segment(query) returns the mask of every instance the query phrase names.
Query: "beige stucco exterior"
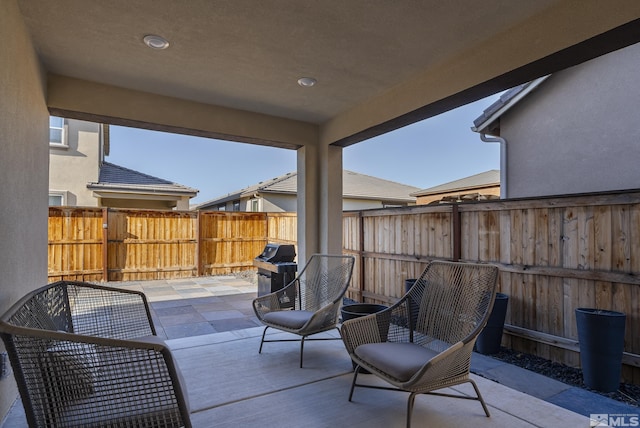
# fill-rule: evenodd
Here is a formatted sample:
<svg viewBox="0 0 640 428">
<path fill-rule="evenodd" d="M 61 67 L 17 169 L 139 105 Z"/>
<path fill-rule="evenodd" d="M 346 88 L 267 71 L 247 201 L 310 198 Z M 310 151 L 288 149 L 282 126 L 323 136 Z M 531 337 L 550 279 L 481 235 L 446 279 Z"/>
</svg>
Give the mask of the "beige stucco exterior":
<svg viewBox="0 0 640 428">
<path fill-rule="evenodd" d="M 189 211 L 189 197 L 174 197 L 170 201 L 165 197 L 159 197 L 156 199 L 151 198 L 148 194 L 140 194 L 132 193 L 125 195 L 121 193 L 110 195 L 102 193 L 97 195 L 100 207 L 113 208 L 163 210 L 168 210 Z"/>
<path fill-rule="evenodd" d="M 507 198 L 528 197 L 630 189 L 637 189 L 640 184 L 640 170 L 637 165 L 640 158 L 640 129 L 637 118 L 640 101 L 640 87 L 637 80 L 640 63 L 640 43 L 554 74 L 500 117 L 500 136 L 506 140 L 506 168 Z"/>
<path fill-rule="evenodd" d="M 2 149 L 0 160 L 0 196 L 3 202 L 0 206 L 0 237 L 2 252 L 0 259 L 0 313 L 4 313 L 11 305 L 27 292 L 47 283 L 48 155 L 48 113 L 45 101 L 45 78 L 26 30 L 16 2 L 4 0 L 0 2 L 0 37 L 3 41 L 0 45 L 0 138 Z M 0 381 L 0 420 L 4 417 L 17 395 L 17 389 L 12 375 Z M 4 352 L 4 345 L 0 342 L 0 351 Z"/>
<path fill-rule="evenodd" d="M 297 195 L 291 194 L 259 193 L 256 198 L 241 198 L 239 204 L 237 211 L 254 211 L 252 208 L 252 201 L 257 201 L 258 205 L 258 211 L 263 212 L 296 212 L 297 208 Z M 376 209 L 386 208 L 382 200 L 349 198 L 342 198 L 342 207 L 343 211 L 357 210 Z M 234 201 L 224 203 L 224 211 L 234 211 Z"/>
<path fill-rule="evenodd" d="M 49 192 L 64 192 L 63 205 L 74 206 L 99 206 L 98 201 L 87 187 L 87 182 L 98 182 L 100 159 L 100 129 L 101 125 L 96 123 L 77 120 L 65 120 L 66 147 L 56 146 L 50 146 L 49 169 Z"/>
<path fill-rule="evenodd" d="M 64 144 L 50 144 L 49 171 L 49 195 L 63 195 L 62 205 L 71 206 L 172 210 L 172 209 L 188 211 L 191 197 L 195 196 L 195 192 L 185 190 L 184 194 L 157 189 L 141 190 L 145 186 L 128 185 L 104 187 L 99 185 L 100 168 L 104 159 L 104 147 L 106 147 L 104 125 L 92 122 L 73 119 L 64 119 Z"/>
</svg>

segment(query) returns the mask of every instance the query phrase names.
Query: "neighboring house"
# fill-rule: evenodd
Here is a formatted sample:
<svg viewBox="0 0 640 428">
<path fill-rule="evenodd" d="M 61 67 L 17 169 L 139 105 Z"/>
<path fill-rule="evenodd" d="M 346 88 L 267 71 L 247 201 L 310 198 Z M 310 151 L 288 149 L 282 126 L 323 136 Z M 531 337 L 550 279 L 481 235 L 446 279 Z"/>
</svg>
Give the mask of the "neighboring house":
<svg viewBox="0 0 640 428">
<path fill-rule="evenodd" d="M 78 120 L 67 119 L 51 116 L 50 122 L 49 187 L 49 206 L 89 206 L 150 209 L 170 209 L 189 210 L 189 198 L 196 197 L 198 190 L 112 164 L 104 161 L 109 149 L 109 126 Z"/>
<path fill-rule="evenodd" d="M 87 183 L 99 180 L 99 162 L 104 156 L 104 151 L 108 151 L 108 126 L 90 122 L 66 119 L 52 116 L 50 120 L 49 165 L 49 206 L 56 206 L 66 205 L 71 206 L 97 206 L 97 201 L 86 187 Z"/>
<path fill-rule="evenodd" d="M 637 80 L 640 67 L 640 44 L 636 44 L 517 87 L 506 92 L 475 121 L 472 130 L 481 134 L 484 140 L 501 142 L 501 181 L 504 198 L 528 197 L 635 189 L 640 188 L 640 169 L 637 164 L 640 157 L 640 127 L 638 123 L 638 110 L 640 106 L 640 85 Z"/>
<path fill-rule="evenodd" d="M 246 188 L 206 202 L 196 206 L 196 210 L 242 211 L 265 212 L 295 212 L 297 208 L 297 173 L 293 172 Z M 415 205 L 415 197 L 410 195 L 419 188 L 349 171 L 343 170 L 343 210 L 354 210 Z"/>
<path fill-rule="evenodd" d="M 99 206 L 107 207 L 120 208 L 165 209 L 189 210 L 189 200 L 197 195 L 198 190 L 113 164 L 104 161 L 101 166 L 98 182 L 88 183 L 86 187 L 92 191 L 94 197 L 99 199 Z"/>
<path fill-rule="evenodd" d="M 475 200 L 481 200 L 496 199 L 500 197 L 500 171 L 496 170 L 491 170 L 418 191 L 411 194 L 417 198 L 416 203 L 420 205 L 443 202 L 461 202 Z"/>
</svg>

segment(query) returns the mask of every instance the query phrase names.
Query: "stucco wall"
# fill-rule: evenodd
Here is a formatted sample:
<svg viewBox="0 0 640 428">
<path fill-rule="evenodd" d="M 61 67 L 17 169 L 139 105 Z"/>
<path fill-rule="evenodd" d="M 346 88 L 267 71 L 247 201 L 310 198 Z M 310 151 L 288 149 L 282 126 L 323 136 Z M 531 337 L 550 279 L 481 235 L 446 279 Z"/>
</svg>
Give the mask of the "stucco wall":
<svg viewBox="0 0 640 428">
<path fill-rule="evenodd" d="M 262 212 L 296 212 L 297 202 L 296 195 L 263 194 L 262 207 Z"/>
<path fill-rule="evenodd" d="M 114 199 L 106 198 L 101 198 L 99 206 L 112 208 L 135 209 L 169 210 L 173 209 L 167 201 L 160 200 L 136 199 L 112 198 Z"/>
<path fill-rule="evenodd" d="M 637 164 L 640 157 L 640 129 L 637 118 L 640 101 L 640 85 L 636 82 L 640 65 L 640 45 L 634 45 L 553 75 L 501 118 L 501 135 L 507 139 L 507 197 L 521 197 L 640 188 L 640 169 Z"/>
<path fill-rule="evenodd" d="M 364 200 L 358 199 L 353 199 L 343 198 L 343 210 L 347 211 L 352 210 L 359 210 L 370 209 L 383 208 L 383 205 L 381 201 Z"/>
<path fill-rule="evenodd" d="M 47 283 L 48 151 L 48 113 L 46 108 L 44 91 L 45 81 L 15 0 L 0 0 L 0 102 L 0 142 L 2 149 L 0 160 L 0 197 L 3 202 L 0 206 L 0 314 L 27 292 Z M 0 421 L 4 417 L 17 396 L 15 383 L 12 377 L 0 380 Z M 0 345 L 0 350 L 4 352 L 4 345 Z"/>
<path fill-rule="evenodd" d="M 262 212 L 296 212 L 297 206 L 297 200 L 295 195 L 285 195 L 263 194 L 262 207 Z M 343 198 L 342 203 L 343 211 L 353 210 L 383 208 L 383 205 L 381 201 Z"/>
<path fill-rule="evenodd" d="M 67 191 L 67 199 L 65 205 L 74 206 L 98 206 L 98 200 L 86 186 L 88 182 L 97 182 L 99 173 L 100 125 L 96 123 L 77 120 L 66 120 L 67 128 L 67 139 L 68 147 L 64 148 L 54 147 L 50 148 L 49 189 L 57 191 Z"/>
</svg>

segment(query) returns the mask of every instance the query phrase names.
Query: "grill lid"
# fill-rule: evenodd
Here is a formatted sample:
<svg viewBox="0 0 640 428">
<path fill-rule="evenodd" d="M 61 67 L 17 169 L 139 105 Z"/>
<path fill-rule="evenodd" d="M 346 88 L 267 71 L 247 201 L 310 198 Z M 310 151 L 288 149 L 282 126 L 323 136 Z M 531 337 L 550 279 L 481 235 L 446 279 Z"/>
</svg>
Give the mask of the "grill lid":
<svg viewBox="0 0 640 428">
<path fill-rule="evenodd" d="M 296 255 L 295 250 L 295 246 L 293 245 L 267 244 L 260 255 L 256 257 L 256 260 L 260 260 L 265 262 L 276 263 L 289 262 L 293 262 Z"/>
</svg>

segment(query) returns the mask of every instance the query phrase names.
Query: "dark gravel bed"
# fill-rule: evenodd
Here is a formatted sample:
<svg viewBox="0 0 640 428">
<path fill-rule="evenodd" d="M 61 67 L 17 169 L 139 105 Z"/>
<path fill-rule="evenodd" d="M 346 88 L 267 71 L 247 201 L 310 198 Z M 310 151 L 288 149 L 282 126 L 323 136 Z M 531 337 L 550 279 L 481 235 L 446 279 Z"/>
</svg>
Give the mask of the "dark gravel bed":
<svg viewBox="0 0 640 428">
<path fill-rule="evenodd" d="M 640 406 L 640 385 L 629 384 L 621 383 L 619 390 L 611 393 L 606 393 L 590 389 L 583 382 L 581 370 L 558 363 L 552 362 L 543 358 L 528 354 L 513 351 L 502 347 L 499 353 L 490 356 L 501 361 L 518 366 L 557 380 L 572 386 L 581 388 L 633 406 Z"/>
</svg>

